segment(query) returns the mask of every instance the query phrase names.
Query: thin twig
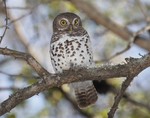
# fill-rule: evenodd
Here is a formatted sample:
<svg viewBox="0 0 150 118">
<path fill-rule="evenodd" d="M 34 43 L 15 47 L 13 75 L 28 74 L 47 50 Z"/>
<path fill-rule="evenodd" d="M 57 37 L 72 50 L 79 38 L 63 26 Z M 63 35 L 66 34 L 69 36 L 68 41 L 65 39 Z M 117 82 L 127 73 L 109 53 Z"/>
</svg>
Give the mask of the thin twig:
<svg viewBox="0 0 150 118">
<path fill-rule="evenodd" d="M 139 35 L 142 34 L 147 31 L 150 30 L 150 25 L 148 25 L 142 28 L 138 31 L 135 33 L 134 34 L 133 38 L 134 38 Z"/>
<path fill-rule="evenodd" d="M 119 52 L 118 52 L 109 58 L 108 60 L 110 60 L 122 54 L 127 51 L 131 48 L 131 44 L 133 43 L 129 42 L 126 48 Z"/>
<path fill-rule="evenodd" d="M 8 16 L 6 2 L 6 0 L 3 0 L 5 11 L 6 18 L 5 19 L 5 28 L 3 33 L 1 37 L 0 35 L 0 45 L 5 35 L 8 28 L 9 28 L 8 25 L 8 18 L 9 20 Z"/>
<path fill-rule="evenodd" d="M 15 22 L 17 22 L 17 21 L 22 19 L 28 16 L 33 13 L 33 11 L 40 5 L 35 5 L 37 6 L 32 7 L 30 11 L 29 12 L 22 15 L 17 18 L 10 21 L 8 25 L 10 25 Z M 0 25 L 0 28 L 6 27 L 4 26 L 6 25 L 2 25 L 1 27 Z M 9 12 L 8 11 L 8 13 L 9 13 Z"/>
<path fill-rule="evenodd" d="M 142 102 L 144 101 L 137 101 L 128 96 L 123 98 L 125 99 L 125 100 L 135 105 L 140 107 L 141 109 L 141 107 L 144 108 L 150 112 L 150 105 L 149 105 L 145 103 Z"/>
<path fill-rule="evenodd" d="M 120 104 L 121 99 L 123 96 L 125 92 L 125 91 L 132 81 L 134 77 L 127 77 L 127 78 L 123 83 L 121 89 L 117 94 L 115 97 L 115 100 L 113 105 L 110 110 L 108 114 L 108 118 L 113 118 L 115 113 L 118 108 L 119 102 Z"/>
<path fill-rule="evenodd" d="M 132 98 L 131 98 L 129 94 L 125 93 L 123 96 L 123 99 L 127 101 L 128 102 L 129 102 L 134 105 L 139 107 L 140 108 L 144 108 L 148 111 L 150 112 L 150 105 L 147 104 L 142 101 L 138 101 Z M 118 89 L 117 89 L 113 87 L 113 89 L 110 89 L 110 93 L 111 92 L 116 95 L 118 93 Z"/>
<path fill-rule="evenodd" d="M 136 2 L 140 10 L 144 16 L 145 20 L 147 21 L 148 16 L 146 7 L 143 5 L 143 2 L 142 4 L 140 0 L 136 0 Z"/>
<path fill-rule="evenodd" d="M 11 20 L 9 24 L 11 24 L 26 17 L 30 15 L 31 13 L 32 15 L 33 10 L 32 8 L 32 10 L 25 14 L 15 19 Z"/>
<path fill-rule="evenodd" d="M 144 28 L 142 28 L 138 31 L 134 33 L 133 34 L 133 35 L 130 39 L 128 43 L 126 48 L 119 52 L 118 52 L 112 56 L 107 59 L 102 60 L 100 61 L 96 61 L 96 63 L 99 63 L 108 61 L 122 54 L 130 49 L 132 44 L 133 44 L 136 39 L 136 37 L 144 33 L 145 32 L 150 30 L 150 25 L 145 26 Z"/>
<path fill-rule="evenodd" d="M 7 9 L 15 9 L 22 10 L 33 9 L 30 7 L 19 7 L 21 6 L 15 7 L 11 7 L 7 6 Z"/>
</svg>

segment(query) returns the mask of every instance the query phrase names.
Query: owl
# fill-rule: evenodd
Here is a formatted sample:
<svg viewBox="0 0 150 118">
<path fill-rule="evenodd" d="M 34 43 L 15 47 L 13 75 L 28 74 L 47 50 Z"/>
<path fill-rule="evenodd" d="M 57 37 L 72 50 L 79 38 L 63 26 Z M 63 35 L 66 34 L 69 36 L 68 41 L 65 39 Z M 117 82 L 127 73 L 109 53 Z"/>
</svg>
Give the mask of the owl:
<svg viewBox="0 0 150 118">
<path fill-rule="evenodd" d="M 93 57 L 92 52 L 90 39 L 88 34 L 86 30 L 82 27 L 82 23 L 80 17 L 77 15 L 73 13 L 65 12 L 67 13 L 62 13 L 57 16 L 56 17 L 53 22 L 53 33 L 50 44 L 50 55 L 52 63 L 53 66 L 56 73 L 64 72 L 62 71 L 64 70 L 68 70 L 72 68 L 73 67 L 86 67 L 90 66 L 93 62 Z M 77 103 L 80 108 L 84 108 L 89 106 L 90 105 L 95 103 L 97 99 L 97 94 L 96 90 L 93 85 L 92 81 L 88 80 L 90 81 L 75 82 L 70 84 L 70 86 L 74 91 L 76 98 Z"/>
</svg>

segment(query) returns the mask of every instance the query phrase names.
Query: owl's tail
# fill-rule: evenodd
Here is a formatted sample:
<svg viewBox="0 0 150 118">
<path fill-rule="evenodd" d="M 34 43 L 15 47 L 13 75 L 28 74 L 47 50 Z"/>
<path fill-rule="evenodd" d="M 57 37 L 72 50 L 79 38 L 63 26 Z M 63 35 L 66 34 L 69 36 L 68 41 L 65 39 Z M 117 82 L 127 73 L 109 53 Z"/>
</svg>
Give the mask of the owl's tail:
<svg viewBox="0 0 150 118">
<path fill-rule="evenodd" d="M 93 81 L 83 81 L 85 82 L 80 82 L 72 83 L 72 86 L 75 92 L 76 100 L 77 98 L 77 103 L 80 108 L 84 108 L 89 106 L 90 105 L 94 104 L 97 100 L 98 97 L 97 94 L 96 90 L 92 82 Z"/>
</svg>

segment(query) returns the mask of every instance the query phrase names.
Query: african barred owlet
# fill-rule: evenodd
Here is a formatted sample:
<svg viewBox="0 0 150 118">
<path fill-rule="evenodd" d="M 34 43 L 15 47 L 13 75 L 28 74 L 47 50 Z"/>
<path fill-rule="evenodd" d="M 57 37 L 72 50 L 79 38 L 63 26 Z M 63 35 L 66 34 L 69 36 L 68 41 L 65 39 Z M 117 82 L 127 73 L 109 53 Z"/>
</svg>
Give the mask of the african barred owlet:
<svg viewBox="0 0 150 118">
<path fill-rule="evenodd" d="M 51 39 L 50 48 L 50 53 L 52 64 L 54 68 L 56 73 L 62 72 L 64 70 L 68 70 L 72 67 L 79 66 L 86 67 L 91 65 L 93 61 L 91 46 L 91 44 L 89 36 L 85 29 L 82 26 L 81 20 L 80 17 L 73 13 L 67 13 L 69 12 L 65 13 L 62 13 L 60 14 L 54 19 L 53 24 L 53 34 Z M 71 86 L 73 89 L 74 90 L 77 101 L 77 103 L 80 108 L 84 108 L 90 105 L 95 103 L 97 99 L 97 93 L 93 85 L 92 81 L 82 81 L 84 82 L 79 82 L 71 83 Z"/>
</svg>

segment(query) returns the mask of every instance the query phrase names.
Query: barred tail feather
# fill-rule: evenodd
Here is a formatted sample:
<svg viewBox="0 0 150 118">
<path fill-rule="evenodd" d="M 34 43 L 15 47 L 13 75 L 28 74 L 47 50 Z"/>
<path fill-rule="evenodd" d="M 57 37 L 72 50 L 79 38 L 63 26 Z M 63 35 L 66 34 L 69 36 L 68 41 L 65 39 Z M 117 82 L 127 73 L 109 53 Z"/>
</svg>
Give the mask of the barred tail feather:
<svg viewBox="0 0 150 118">
<path fill-rule="evenodd" d="M 97 98 L 97 93 L 95 88 L 92 82 L 93 81 L 83 81 L 85 82 L 80 82 L 72 83 L 72 86 L 75 92 L 76 100 L 77 98 L 77 103 L 80 108 L 84 108 L 89 106 L 90 105 L 94 104 L 97 100 L 98 96 Z"/>
</svg>

